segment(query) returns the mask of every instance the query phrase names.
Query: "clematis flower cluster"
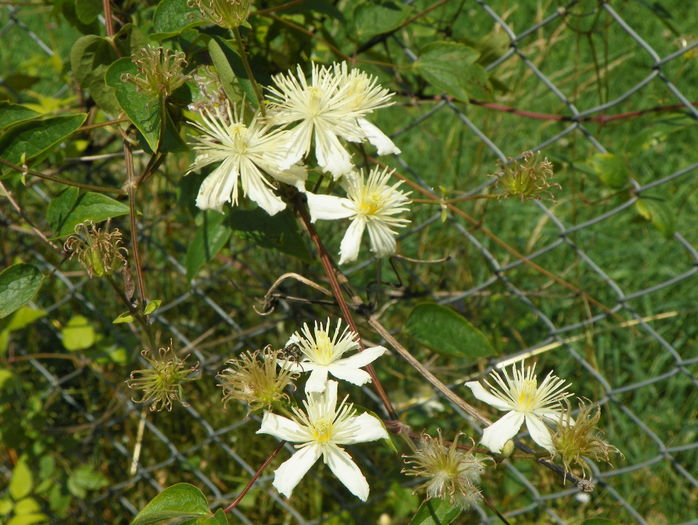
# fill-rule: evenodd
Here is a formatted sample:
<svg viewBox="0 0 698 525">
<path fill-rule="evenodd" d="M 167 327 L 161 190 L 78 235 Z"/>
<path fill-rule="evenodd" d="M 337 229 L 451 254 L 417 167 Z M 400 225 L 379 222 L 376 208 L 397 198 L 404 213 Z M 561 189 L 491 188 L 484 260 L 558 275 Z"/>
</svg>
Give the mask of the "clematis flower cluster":
<svg viewBox="0 0 698 525">
<path fill-rule="evenodd" d="M 359 468 L 343 446 L 389 438 L 387 432 L 379 419 L 367 413 L 359 414 L 346 396 L 340 400 L 338 393 L 338 381 L 330 380 L 329 376 L 357 385 L 362 385 L 370 381 L 370 375 L 363 368 L 382 355 L 387 350 L 380 345 L 359 351 L 358 334 L 342 326 L 340 319 L 333 325 L 329 317 L 325 323 L 304 324 L 301 330 L 294 333 L 283 350 L 266 349 L 262 352 L 249 353 L 229 362 L 230 367 L 219 375 L 224 393 L 224 400 L 237 399 L 247 402 L 252 410 L 265 408 L 259 434 L 268 434 L 295 445 L 296 452 L 275 471 L 273 485 L 281 494 L 290 497 L 294 489 L 303 477 L 320 458 L 347 489 L 364 502 L 369 494 L 369 485 Z M 301 407 L 292 405 L 288 408 L 290 397 L 283 392 L 299 375 L 309 373 L 305 386 L 305 398 Z M 285 414 L 275 413 L 275 409 Z"/>
<path fill-rule="evenodd" d="M 295 72 L 282 73 L 272 77 L 273 85 L 267 87 L 268 99 L 265 103 L 265 110 L 246 117 L 243 106 L 233 107 L 229 101 L 207 104 L 200 101 L 189 107 L 199 115 L 192 125 L 198 132 L 193 141 L 196 157 L 188 172 L 196 171 L 211 165 L 217 165 L 203 182 L 196 199 L 198 208 L 221 211 L 226 203 L 236 206 L 242 196 L 247 197 L 272 216 L 287 208 L 278 190 L 282 184 L 294 186 L 306 195 L 312 221 L 350 219 L 349 225 L 340 246 L 340 264 L 357 260 L 364 231 L 368 231 L 370 249 L 378 258 L 395 254 L 397 230 L 410 222 L 406 217 L 408 194 L 400 189 L 401 183 L 393 181 L 393 171 L 375 166 L 367 174 L 355 166 L 346 143 L 368 143 L 376 148 L 378 155 L 399 154 L 400 150 L 385 133 L 367 119 L 376 110 L 393 104 L 392 93 L 380 86 L 375 78 L 342 62 L 323 67 L 313 62 L 308 80 L 299 65 Z M 322 172 L 329 174 L 347 196 L 315 194 L 306 190 L 309 163 L 313 158 Z"/>
</svg>

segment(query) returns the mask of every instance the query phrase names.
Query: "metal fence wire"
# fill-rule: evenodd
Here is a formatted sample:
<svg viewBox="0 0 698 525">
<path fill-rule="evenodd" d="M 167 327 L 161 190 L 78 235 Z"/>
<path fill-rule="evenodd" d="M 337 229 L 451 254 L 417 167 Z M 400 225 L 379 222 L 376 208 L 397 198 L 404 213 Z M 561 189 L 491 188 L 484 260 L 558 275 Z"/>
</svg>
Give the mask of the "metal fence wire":
<svg viewBox="0 0 698 525">
<path fill-rule="evenodd" d="M 629 524 L 698 523 L 698 397 L 696 319 L 698 258 L 695 215 L 696 151 L 696 34 L 672 35 L 671 26 L 680 27 L 690 3 L 676 5 L 685 12 L 669 12 L 650 2 L 538 2 L 536 10 L 522 2 L 472 0 L 432 13 L 437 20 L 466 18 L 473 35 L 494 34 L 505 43 L 503 52 L 485 67 L 505 83 L 519 83 L 518 89 L 502 93 L 499 105 L 474 102 L 467 106 L 444 97 L 400 104 L 389 121 L 403 124 L 388 131 L 404 153 L 396 159 L 399 171 L 440 199 L 439 183 L 450 176 L 458 198 L 481 193 L 495 180 L 483 174 L 526 150 L 539 151 L 555 162 L 560 190 L 555 201 L 492 201 L 467 208 L 474 221 L 433 206 L 417 213 L 399 239 L 403 254 L 428 260 L 451 255 L 437 270 L 397 260 L 397 276 L 378 275 L 379 283 L 400 278 L 423 297 L 455 307 L 478 324 L 478 309 L 499 309 L 501 326 L 482 327 L 504 341 L 503 352 L 483 370 L 433 370 L 467 399 L 462 379 L 524 356 L 533 356 L 572 381 L 578 393 L 602 404 L 607 438 L 625 454 L 611 466 L 590 464 L 597 490 L 587 495 L 518 460 L 506 460 L 499 479 L 515 497 L 496 502 L 495 490 L 485 489 L 511 523 L 581 523 L 581 517 L 605 516 Z M 110 484 L 91 493 L 91 500 L 71 522 L 126 522 L 152 496 L 173 482 L 186 479 L 202 487 L 216 506 L 232 500 L 261 461 L 250 458 L 240 436 L 254 436 L 260 419 L 196 403 L 147 417 L 122 386 L 123 372 L 102 364 L 60 366 L 49 360 L 30 359 L 31 370 L 24 372 L 47 409 L 64 419 L 45 422 L 60 435 L 74 435 L 88 460 L 104 465 Z M 239 241 L 189 284 L 183 264 L 184 240 L 163 240 L 168 218 L 143 216 L 140 234 L 146 255 L 146 277 L 158 273 L 165 281 L 166 301 L 152 317 L 161 337 L 201 362 L 207 374 L 220 370 L 224 360 L 265 340 L 281 341 L 280 329 L 298 326 L 297 305 L 282 299 L 273 316 L 246 325 L 241 310 L 252 305 L 233 304 L 224 289 L 234 285 L 250 298 L 260 297 L 272 281 L 251 262 L 268 257 L 252 244 Z M 113 318 L 100 299 L 109 291 L 72 266 L 56 268 L 38 245 L 3 228 L 4 234 L 46 271 L 53 271 L 52 295 L 42 291 L 35 303 L 50 315 L 76 310 L 107 327 Z M 19 39 L 50 57 L 56 28 L 31 26 L 34 7 L 6 5 L 0 21 L 0 37 L 7 42 Z M 615 191 L 603 186 L 580 160 L 606 152 L 620 155 L 633 139 L 645 140 L 637 159 L 625 159 L 631 167 L 630 190 Z M 261 477 L 255 490 L 266 494 L 268 522 L 312 524 L 338 517 L 297 505 L 275 493 L 270 469 Z M 392 487 L 373 483 L 384 467 L 358 449 L 356 455 L 373 489 L 366 506 L 389 513 Z M 662 202 L 677 214 L 666 236 L 636 212 L 639 200 Z M 432 391 L 407 396 L 400 410 L 441 411 L 445 416 L 459 410 Z M 397 31 L 381 44 L 399 62 L 417 60 L 418 50 Z M 338 485 L 313 483 L 313 489 L 338 500 L 349 517 L 363 511 Z M 596 44 L 604 67 L 582 61 L 585 54 L 564 43 L 568 37 L 581 46 Z M 30 337 L 12 341 L 15 355 L 30 355 L 41 342 Z M 398 303 L 405 298 L 389 286 L 368 285 L 369 292 Z M 346 270 L 361 283 L 377 264 L 368 259 Z M 471 522 L 492 523 L 499 521 L 485 506 L 476 506 Z M 233 512 L 239 523 L 255 523 L 251 506 L 242 505 Z M 425 158 L 420 145 L 437 143 L 443 152 L 443 159 Z M 106 158 L 83 167 L 97 174 L 109 171 L 112 160 Z M 481 429 L 461 412 L 463 430 L 476 437 Z M 51 322 L 42 320 L 36 333 L 60 333 Z M 6 225 L 18 221 L 5 203 L 0 216 Z M 51 198 L 44 185 L 32 185 L 37 200 Z M 9 480 L 12 465 L 5 463 L 1 473 Z M 404 487 L 413 488 L 415 481 L 402 478 Z M 142 447 L 133 466 L 135 443 Z M 399 369 L 399 359 L 392 355 L 392 368 Z M 588 302 L 591 296 L 606 308 Z M 170 185 L 169 197 L 179 198 Z M 478 160 L 478 173 L 469 171 Z"/>
</svg>

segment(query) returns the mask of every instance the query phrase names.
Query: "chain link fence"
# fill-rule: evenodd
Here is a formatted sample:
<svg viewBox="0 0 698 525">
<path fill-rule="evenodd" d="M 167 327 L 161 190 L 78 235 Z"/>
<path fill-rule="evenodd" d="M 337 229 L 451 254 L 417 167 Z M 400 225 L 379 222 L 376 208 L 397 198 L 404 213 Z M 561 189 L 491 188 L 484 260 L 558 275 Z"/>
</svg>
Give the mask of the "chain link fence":
<svg viewBox="0 0 698 525">
<path fill-rule="evenodd" d="M 610 466 L 590 464 L 597 490 L 587 495 L 518 461 L 506 461 L 499 478 L 517 498 L 494 502 L 512 523 L 578 523 L 597 512 L 625 524 L 698 523 L 698 363 L 696 318 L 698 262 L 695 189 L 698 160 L 695 150 L 698 90 L 696 34 L 676 35 L 670 29 L 682 26 L 682 12 L 669 13 L 650 2 L 539 2 L 536 7 L 495 0 L 456 2 L 431 14 L 439 24 L 466 18 L 473 36 L 496 35 L 506 46 L 486 67 L 503 82 L 519 86 L 500 95 L 497 104 L 473 100 L 468 107 L 443 97 L 401 102 L 389 122 L 404 121 L 391 135 L 404 152 L 397 160 L 398 170 L 439 201 L 444 180 L 458 190 L 449 199 L 481 194 L 496 180 L 483 175 L 526 150 L 539 151 L 556 163 L 557 201 L 478 201 L 460 214 L 425 205 L 400 238 L 403 254 L 424 259 L 451 258 L 437 266 L 395 259 L 391 274 L 369 260 L 346 270 L 373 302 L 386 307 L 423 297 L 455 307 L 500 341 L 503 354 L 477 371 L 470 364 L 433 370 L 467 399 L 461 381 L 531 355 L 570 379 L 579 393 L 604 405 L 603 428 L 625 456 Z M 133 402 L 123 385 L 123 370 L 107 365 L 28 359 L 33 387 L 57 418 L 46 422 L 47 432 L 73 436 L 85 457 L 103 465 L 110 482 L 82 509 L 84 522 L 124 522 L 156 493 L 175 481 L 188 480 L 203 488 L 214 505 L 230 502 L 266 456 L 251 457 L 240 436 L 254 436 L 260 421 L 235 408 L 225 412 L 211 404 L 193 402 L 171 413 L 149 414 Z M 140 225 L 147 283 L 157 273 L 165 302 L 153 317 L 161 341 L 172 339 L 182 354 L 191 353 L 209 377 L 221 369 L 224 360 L 263 341 L 282 341 L 283 335 L 307 318 L 290 298 L 280 298 L 275 314 L 249 322 L 249 307 L 269 288 L 279 264 L 252 243 L 237 242 L 189 284 L 182 262 L 186 241 L 169 238 L 168 214 L 153 218 L 145 212 Z M 103 308 L 108 289 L 77 271 L 55 266 L 33 240 L 8 230 L 18 219 L 3 200 L 0 218 L 19 253 L 30 253 L 55 279 L 36 301 L 50 315 L 75 310 L 107 327 L 114 316 Z M 313 524 L 340 518 L 280 497 L 271 487 L 271 469 L 263 475 L 251 497 L 267 507 L 238 506 L 233 514 L 240 523 L 252 524 L 260 511 L 273 523 Z M 55 44 L 50 27 L 39 30 L 30 25 L 36 7 L 2 6 L 0 37 L 5 41 L 20 39 L 50 57 Z M 637 157 L 628 159 L 630 188 L 615 192 L 599 183 L 583 159 L 606 153 L 621 155 L 635 138 L 643 141 Z M 373 488 L 367 507 L 389 511 L 392 488 L 372 481 L 381 477 L 383 466 L 374 456 L 356 454 Z M 458 411 L 435 393 L 420 391 L 397 404 L 404 414 L 416 409 L 446 414 Z M 637 212 L 639 201 L 664 202 L 677 215 L 664 235 Z M 398 31 L 380 44 L 399 62 L 416 61 L 418 51 Z M 360 511 L 354 500 L 333 485 L 308 482 L 350 514 Z M 106 158 L 72 168 L 107 177 L 114 159 Z M 60 335 L 58 326 L 43 320 L 32 343 Z M 444 158 L 425 156 L 419 144 L 439 144 Z M 475 508 L 480 524 L 499 521 L 484 506 Z M 221 395 L 213 387 L 196 385 L 196 399 Z M 173 184 L 159 186 L 160 198 L 180 198 Z M 37 203 L 51 198 L 41 183 L 32 185 Z M 115 329 L 111 337 L 127 348 L 134 339 Z M 583 48 L 599 51 L 598 61 L 585 64 Z M 25 356 L 36 352 L 31 346 L 15 344 L 12 351 Z M 459 412 L 468 432 L 477 435 L 477 424 Z M 288 295 L 308 295 L 300 288 L 287 288 Z M 10 477 L 10 464 L 1 464 L 3 476 Z M 386 326 L 400 326 L 388 312 Z M 404 366 L 393 356 L 390 368 Z"/>
</svg>

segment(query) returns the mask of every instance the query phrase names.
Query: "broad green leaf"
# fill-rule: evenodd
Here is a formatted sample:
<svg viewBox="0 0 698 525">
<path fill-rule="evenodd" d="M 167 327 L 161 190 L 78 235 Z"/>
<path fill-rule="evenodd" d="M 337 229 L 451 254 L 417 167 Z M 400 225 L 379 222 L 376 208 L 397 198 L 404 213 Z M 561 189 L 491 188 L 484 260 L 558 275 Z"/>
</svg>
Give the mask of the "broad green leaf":
<svg viewBox="0 0 698 525">
<path fill-rule="evenodd" d="M 663 201 L 646 198 L 641 198 L 635 204 L 636 211 L 644 218 L 652 223 L 655 227 L 666 239 L 670 239 L 673 235 L 675 231 L 676 219 L 675 215 L 671 208 Z"/>
<path fill-rule="evenodd" d="M 410 522 L 410 525 L 449 525 L 461 514 L 462 510 L 459 506 L 454 506 L 443 500 L 434 498 L 426 501 L 421 504 L 415 515 Z"/>
<path fill-rule="evenodd" d="M 11 518 L 5 525 L 31 525 L 37 523 L 45 523 L 48 521 L 48 517 L 43 514 L 38 513 L 36 514 L 28 514 L 18 515 Z"/>
<path fill-rule="evenodd" d="M 68 490 L 76 497 L 83 499 L 87 496 L 87 491 L 93 490 L 97 490 L 109 485 L 109 481 L 100 473 L 95 470 L 91 465 L 85 464 L 77 468 L 70 476 L 67 483 Z"/>
<path fill-rule="evenodd" d="M 258 108 L 258 102 L 251 82 L 245 70 L 241 59 L 238 53 L 230 44 L 220 37 L 215 36 L 209 42 L 209 54 L 221 81 L 224 91 L 230 100 L 236 102 L 244 99 L 256 109 Z"/>
<path fill-rule="evenodd" d="M 14 504 L 11 499 L 7 498 L 2 498 L 0 501 L 0 516 L 4 516 L 10 513 L 14 507 Z M 2 384 L 0 380 L 0 388 Z M 1 375 L 2 370 L 0 370 Z"/>
<path fill-rule="evenodd" d="M 28 161 L 48 152 L 75 132 L 84 122 L 87 114 L 75 114 L 27 121 L 12 127 L 0 137 L 0 158 L 18 165 L 23 158 Z M 9 168 L 0 167 L 3 172 Z"/>
<path fill-rule="evenodd" d="M 150 36 L 155 40 L 161 40 L 175 36 L 187 29 L 205 23 L 198 9 L 190 7 L 188 0 L 162 0 L 158 5 L 155 11 L 153 22 L 153 30 L 154 34 Z"/>
<path fill-rule="evenodd" d="M 75 12 L 77 17 L 82 23 L 87 24 L 94 22 L 103 10 L 102 0 L 75 0 Z"/>
<path fill-rule="evenodd" d="M 20 105 L 14 104 L 4 101 L 0 101 L 0 130 L 7 130 L 12 125 L 38 117 L 40 114 L 30 109 Z"/>
<path fill-rule="evenodd" d="M 72 317 L 61 331 L 63 345 L 67 350 L 72 351 L 83 350 L 92 346 L 96 340 L 96 335 L 94 329 L 86 318 L 80 315 L 76 315 Z"/>
<path fill-rule="evenodd" d="M 203 223 L 197 229 L 193 241 L 189 244 L 185 258 L 184 265 L 187 270 L 187 278 L 192 279 L 204 264 L 209 261 L 218 254 L 223 247 L 227 244 L 232 232 L 231 228 L 225 223 L 226 216 L 220 213 L 213 211 L 203 213 Z"/>
<path fill-rule="evenodd" d="M 589 163 L 594 171 L 599 177 L 602 183 L 613 189 L 622 189 L 627 183 L 629 175 L 623 158 L 609 153 L 597 153 L 590 159 Z"/>
<path fill-rule="evenodd" d="M 106 71 L 105 80 L 107 85 L 114 88 L 116 97 L 121 107 L 132 122 L 144 137 L 148 145 L 153 152 L 158 151 L 161 132 L 161 110 L 159 100 L 139 91 L 134 84 L 122 80 L 122 76 L 128 74 L 137 75 L 138 71 L 130 58 L 121 58 L 110 65 Z"/>
<path fill-rule="evenodd" d="M 62 192 L 50 202 L 47 211 L 47 221 L 58 237 L 64 237 L 73 234 L 76 225 L 89 220 L 97 223 L 111 218 L 125 215 L 129 213 L 129 206 L 125 203 L 120 202 L 100 193 L 88 192 L 81 195 L 76 187 L 70 187 Z"/>
<path fill-rule="evenodd" d="M 80 87 L 88 91 L 97 104 L 108 113 L 113 114 L 118 113 L 120 107 L 113 88 L 107 85 L 105 81 L 105 74 L 109 65 L 118 58 L 108 39 L 95 35 L 87 35 L 77 40 L 72 47 L 70 54 L 72 73 Z"/>
<path fill-rule="evenodd" d="M 41 509 L 37 501 L 34 498 L 28 497 L 16 502 L 14 511 L 18 515 L 24 515 L 31 514 L 40 513 Z"/>
<path fill-rule="evenodd" d="M 210 515 L 206 498 L 198 488 L 186 483 L 179 483 L 167 488 L 150 501 L 138 514 L 132 521 L 130 525 L 148 525 L 178 518 L 201 517 Z"/>
<path fill-rule="evenodd" d="M 21 307 L 32 299 L 41 286 L 43 277 L 40 271 L 34 266 L 27 264 L 19 263 L 7 268 L 0 273 L 0 319 L 4 318 Z"/>
<path fill-rule="evenodd" d="M 26 463 L 24 458 L 21 458 L 14 467 L 8 489 L 10 495 L 14 501 L 18 501 L 27 496 L 31 493 L 33 486 L 33 477 L 31 472 Z"/>
<path fill-rule="evenodd" d="M 402 4 L 395 1 L 376 1 L 366 2 L 357 6 L 353 14 L 356 38 L 362 40 L 380 34 L 386 33 L 395 29 L 409 17 L 410 11 Z"/>
<path fill-rule="evenodd" d="M 619 525 L 619 523 L 613 520 L 602 518 L 593 518 L 585 521 L 581 523 L 583 524 L 581 525 Z"/>
<path fill-rule="evenodd" d="M 414 70 L 430 83 L 436 89 L 467 103 L 470 97 L 487 100 L 491 98 L 493 89 L 489 81 L 488 75 L 482 66 L 476 63 L 480 55 L 478 51 L 461 43 L 451 42 L 433 42 L 423 48 L 418 59 L 413 65 Z"/>
<path fill-rule="evenodd" d="M 423 345 L 442 355 L 453 357 L 463 357 L 476 358 L 492 356 L 497 353 L 487 338 L 465 318 L 450 308 L 432 303 L 425 303 L 416 306 L 409 315 L 405 327 L 407 332 Z"/>
<path fill-rule="evenodd" d="M 38 310 L 28 306 L 24 306 L 15 312 L 4 329 L 4 330 L 13 331 L 19 330 L 32 323 L 47 314 L 44 310 Z"/>
<path fill-rule="evenodd" d="M 243 210 L 233 209 L 228 216 L 228 223 L 235 231 L 236 236 L 265 248 L 275 249 L 293 256 L 307 262 L 312 261 L 303 240 L 297 229 L 295 220 L 291 212 L 286 210 L 270 217 L 263 209 L 259 208 L 253 210 Z"/>
</svg>

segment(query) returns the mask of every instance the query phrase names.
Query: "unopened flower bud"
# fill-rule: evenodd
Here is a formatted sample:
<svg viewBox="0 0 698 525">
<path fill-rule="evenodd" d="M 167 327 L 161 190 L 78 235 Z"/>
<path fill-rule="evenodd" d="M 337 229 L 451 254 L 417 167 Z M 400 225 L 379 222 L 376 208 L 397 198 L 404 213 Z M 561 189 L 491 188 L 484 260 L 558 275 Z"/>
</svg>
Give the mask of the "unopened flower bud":
<svg viewBox="0 0 698 525">
<path fill-rule="evenodd" d="M 187 367 L 186 361 L 188 356 L 181 358 L 176 355 L 172 348 L 172 342 L 167 346 L 159 349 L 158 356 L 152 356 L 149 349 L 142 350 L 141 355 L 151 367 L 131 372 L 130 379 L 126 381 L 127 386 L 133 390 L 141 391 L 142 397 L 133 402 L 149 404 L 151 411 L 159 411 L 164 409 L 171 410 L 173 402 L 177 401 L 184 404 L 182 400 L 183 394 L 182 383 L 198 379 L 198 363 L 191 367 Z"/>
<path fill-rule="evenodd" d="M 556 449 L 556 456 L 560 456 L 566 470 L 570 470 L 575 465 L 581 469 L 583 475 L 592 473 L 583 458 L 587 458 L 597 461 L 603 461 L 611 465 L 611 455 L 622 455 L 618 449 L 603 439 L 603 434 L 597 428 L 601 410 L 598 405 L 588 405 L 579 400 L 579 412 L 575 421 L 571 416 L 569 404 L 566 411 L 561 414 L 557 431 L 553 436 L 553 443 Z"/>
<path fill-rule="evenodd" d="M 481 500 L 481 494 L 477 485 L 484 470 L 484 463 L 489 458 L 478 458 L 471 452 L 458 447 L 457 442 L 460 435 L 449 445 L 445 444 L 439 431 L 438 437 L 423 435 L 417 449 L 413 455 L 405 456 L 407 464 L 412 467 L 401 471 L 407 475 L 422 477 L 428 479 L 415 490 L 425 490 L 428 499 L 437 498 L 447 499 L 452 505 L 457 505 L 465 509 Z"/>
<path fill-rule="evenodd" d="M 497 177 L 497 186 L 502 189 L 501 197 L 516 197 L 522 200 L 529 199 L 542 199 L 546 198 L 552 200 L 553 195 L 548 189 L 554 187 L 560 188 L 559 184 L 549 182 L 548 179 L 553 176 L 553 164 L 546 158 L 540 159 L 540 152 L 534 153 L 529 151 L 522 154 L 522 159 L 514 161 L 508 164 L 499 163 L 499 170 L 491 176 Z"/>
<path fill-rule="evenodd" d="M 185 83 L 189 76 L 184 74 L 183 70 L 186 65 L 185 53 L 177 51 L 147 45 L 133 53 L 132 60 L 139 73 L 135 75 L 129 73 L 122 75 L 121 80 L 135 85 L 140 91 L 153 97 L 162 96 L 166 98 L 178 88 Z"/>
<path fill-rule="evenodd" d="M 238 358 L 229 360 L 225 363 L 230 365 L 218 375 L 219 383 L 223 390 L 223 400 L 225 405 L 233 398 L 247 403 L 251 411 L 270 407 L 274 403 L 289 396 L 284 392 L 287 386 L 292 385 L 297 376 L 291 372 L 287 366 L 276 366 L 280 356 L 280 351 L 268 347 L 262 350 L 243 352 Z"/>
<path fill-rule="evenodd" d="M 216 25 L 229 29 L 235 29 L 245 22 L 248 16 L 253 0 L 189 0 L 189 6 L 193 8 L 198 8 L 204 18 Z"/>
<path fill-rule="evenodd" d="M 99 229 L 90 220 L 76 225 L 75 234 L 70 236 L 64 244 L 64 249 L 70 253 L 70 258 L 76 257 L 85 268 L 90 277 L 109 275 L 127 265 L 127 250 L 122 245 L 122 233 L 117 229 L 111 231 Z"/>
</svg>

